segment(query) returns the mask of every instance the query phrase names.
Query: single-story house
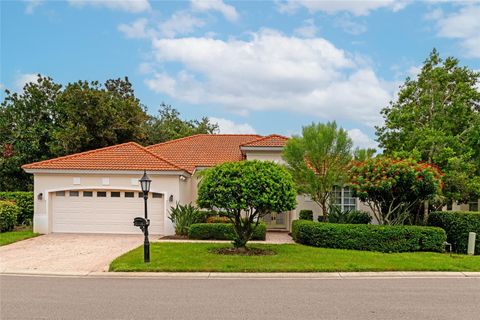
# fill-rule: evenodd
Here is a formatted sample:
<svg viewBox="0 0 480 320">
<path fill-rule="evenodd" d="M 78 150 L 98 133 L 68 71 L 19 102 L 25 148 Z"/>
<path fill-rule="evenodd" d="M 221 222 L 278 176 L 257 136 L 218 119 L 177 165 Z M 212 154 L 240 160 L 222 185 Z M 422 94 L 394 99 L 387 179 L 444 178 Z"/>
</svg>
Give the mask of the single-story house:
<svg viewBox="0 0 480 320">
<path fill-rule="evenodd" d="M 139 229 L 133 226 L 133 217 L 143 216 L 143 199 L 138 180 L 145 169 L 152 180 L 148 204 L 151 223 L 150 233 L 169 235 L 174 233 L 174 226 L 168 218 L 170 207 L 179 204 L 195 203 L 197 195 L 198 171 L 225 162 L 258 159 L 282 163 L 281 152 L 288 138 L 278 135 L 262 136 L 258 135 L 218 134 L 200 134 L 146 147 L 131 142 L 66 156 L 25 165 L 21 168 L 34 175 L 34 231 L 41 233 L 63 232 L 68 233 L 104 233 L 139 234 Z M 298 206 L 294 211 L 277 213 L 265 217 L 268 228 L 289 230 L 293 219 L 297 219 L 299 211 L 303 209 L 311 209 L 316 213 L 321 212 L 320 208 L 307 197 L 298 196 Z M 345 209 L 357 208 L 360 204 L 347 189 L 338 189 L 335 193 L 335 201 Z"/>
</svg>

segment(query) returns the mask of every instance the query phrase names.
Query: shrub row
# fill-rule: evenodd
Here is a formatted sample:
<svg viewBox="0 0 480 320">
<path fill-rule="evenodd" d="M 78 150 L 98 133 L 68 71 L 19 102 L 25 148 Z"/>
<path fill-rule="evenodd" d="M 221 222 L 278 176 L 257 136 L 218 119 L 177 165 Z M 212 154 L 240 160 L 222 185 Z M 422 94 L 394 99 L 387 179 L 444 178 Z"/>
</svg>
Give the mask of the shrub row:
<svg viewBox="0 0 480 320">
<path fill-rule="evenodd" d="M 475 254 L 480 255 L 480 213 L 476 212 L 445 211 L 443 212 L 431 212 L 428 219 L 428 225 L 442 228 L 446 231 L 447 237 L 447 241 L 452 244 L 452 249 L 458 253 L 467 253 L 468 239 L 469 232 L 473 232 L 477 233 L 477 238 L 475 250 Z"/>
<path fill-rule="evenodd" d="M 299 215 L 299 219 L 302 220 L 308 220 L 312 221 L 313 219 L 313 211 L 311 210 L 300 210 Z"/>
<path fill-rule="evenodd" d="M 13 229 L 16 224 L 17 218 L 20 213 L 21 213 L 20 209 L 15 203 L 8 201 L 0 201 L 0 232 L 5 232 L 13 230 Z"/>
<path fill-rule="evenodd" d="M 302 244 L 318 247 L 372 251 L 391 252 L 430 251 L 440 252 L 444 252 L 444 243 L 446 239 L 446 235 L 444 229 L 433 227 L 407 226 L 386 226 L 355 224 L 343 224 L 325 223 L 300 220 L 293 221 L 292 232 L 292 236 L 295 241 Z"/>
<path fill-rule="evenodd" d="M 0 192 L 0 200 L 9 201 L 14 203 L 18 206 L 20 210 L 20 214 L 18 214 L 16 224 L 19 225 L 27 224 L 31 224 L 33 219 L 34 205 L 34 201 L 33 192 Z"/>
<path fill-rule="evenodd" d="M 188 235 L 189 239 L 214 240 L 233 240 L 234 234 L 234 228 L 233 224 L 229 223 L 200 223 L 198 224 L 193 224 L 190 226 Z M 255 230 L 252 236 L 252 240 L 265 240 L 266 236 L 266 226 L 264 223 L 260 223 Z"/>
</svg>

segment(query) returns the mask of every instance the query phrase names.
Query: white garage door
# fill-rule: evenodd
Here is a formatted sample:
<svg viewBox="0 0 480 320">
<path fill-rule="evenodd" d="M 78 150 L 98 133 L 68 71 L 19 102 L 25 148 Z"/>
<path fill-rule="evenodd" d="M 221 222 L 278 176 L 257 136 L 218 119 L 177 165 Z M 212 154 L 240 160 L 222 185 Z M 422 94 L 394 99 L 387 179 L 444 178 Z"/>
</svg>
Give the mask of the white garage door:
<svg viewBox="0 0 480 320">
<path fill-rule="evenodd" d="M 144 217 L 144 202 L 142 194 L 138 192 L 111 190 L 82 190 L 80 191 L 61 191 L 52 193 L 52 211 L 53 223 L 52 221 L 53 232 L 78 233 L 107 233 L 130 234 L 141 234 L 141 230 L 137 227 L 133 227 L 133 221 L 136 216 Z M 163 234 L 164 201 L 163 194 L 149 193 L 148 206 L 148 217 L 150 221 L 149 233 L 153 234 Z"/>
</svg>

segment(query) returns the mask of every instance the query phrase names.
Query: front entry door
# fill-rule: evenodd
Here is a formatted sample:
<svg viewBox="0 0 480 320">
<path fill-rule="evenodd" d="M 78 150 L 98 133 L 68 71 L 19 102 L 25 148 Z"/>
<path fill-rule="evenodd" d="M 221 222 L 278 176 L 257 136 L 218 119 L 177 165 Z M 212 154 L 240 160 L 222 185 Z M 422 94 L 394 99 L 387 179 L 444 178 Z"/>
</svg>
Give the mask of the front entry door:
<svg viewBox="0 0 480 320">
<path fill-rule="evenodd" d="M 276 212 L 269 214 L 265 215 L 263 219 L 267 226 L 267 229 L 286 229 L 287 227 L 287 212 Z"/>
</svg>

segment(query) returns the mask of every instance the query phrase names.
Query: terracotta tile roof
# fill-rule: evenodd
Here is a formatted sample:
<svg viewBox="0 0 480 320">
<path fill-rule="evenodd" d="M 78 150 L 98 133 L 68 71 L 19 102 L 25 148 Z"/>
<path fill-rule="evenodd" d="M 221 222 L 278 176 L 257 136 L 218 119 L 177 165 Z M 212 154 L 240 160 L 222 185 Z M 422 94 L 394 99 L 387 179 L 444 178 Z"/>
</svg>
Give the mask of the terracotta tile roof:
<svg viewBox="0 0 480 320">
<path fill-rule="evenodd" d="M 121 144 L 112 146 L 75 154 L 39 162 L 28 164 L 21 167 L 24 169 L 66 169 L 95 170 L 140 170 L 169 171 L 183 170 L 179 167 L 151 152 L 147 149 L 134 142 Z"/>
<path fill-rule="evenodd" d="M 225 162 L 234 161 L 239 161 L 244 159 L 243 155 L 240 149 L 240 145 L 257 140 L 262 137 L 258 135 L 210 134 L 199 134 L 154 145 L 147 147 L 147 149 L 167 160 L 178 165 L 191 173 L 194 171 L 195 167 L 208 167 Z"/>
<path fill-rule="evenodd" d="M 288 138 L 284 136 L 273 134 L 268 136 L 262 137 L 258 139 L 241 145 L 243 147 L 283 147 L 287 144 Z"/>
</svg>

